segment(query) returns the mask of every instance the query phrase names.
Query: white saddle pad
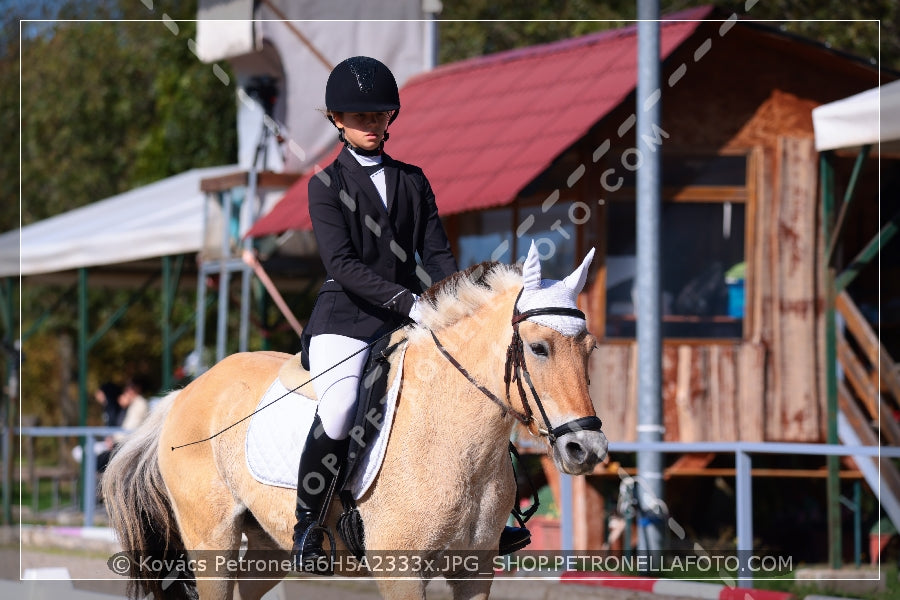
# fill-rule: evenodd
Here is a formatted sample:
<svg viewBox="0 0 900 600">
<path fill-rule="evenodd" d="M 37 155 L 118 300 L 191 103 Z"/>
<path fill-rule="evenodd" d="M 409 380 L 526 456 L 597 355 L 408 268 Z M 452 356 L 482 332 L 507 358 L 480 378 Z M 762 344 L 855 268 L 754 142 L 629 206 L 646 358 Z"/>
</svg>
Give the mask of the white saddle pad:
<svg viewBox="0 0 900 600">
<path fill-rule="evenodd" d="M 315 415 L 317 402 L 309 397 L 288 390 L 277 377 L 257 404 L 258 412 L 251 417 L 246 440 L 246 457 L 248 469 L 254 478 L 263 484 L 287 488 L 296 488 L 298 479 L 298 465 L 305 441 Z M 346 488 L 351 491 L 355 499 L 361 498 L 374 480 L 380 468 L 385 453 L 400 387 L 406 346 L 400 350 L 397 373 L 387 392 L 384 422 L 373 443 L 367 448 Z"/>
</svg>

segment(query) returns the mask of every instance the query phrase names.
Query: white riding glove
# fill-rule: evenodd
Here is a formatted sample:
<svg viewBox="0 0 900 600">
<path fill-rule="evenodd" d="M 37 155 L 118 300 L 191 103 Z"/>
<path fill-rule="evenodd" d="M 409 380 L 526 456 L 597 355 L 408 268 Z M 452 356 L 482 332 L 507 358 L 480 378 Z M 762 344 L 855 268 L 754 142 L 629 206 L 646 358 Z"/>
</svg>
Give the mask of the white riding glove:
<svg viewBox="0 0 900 600">
<path fill-rule="evenodd" d="M 421 324 L 421 310 L 419 304 L 420 300 L 419 296 L 414 294 L 414 302 L 408 314 L 409 318 L 417 324 Z"/>
</svg>

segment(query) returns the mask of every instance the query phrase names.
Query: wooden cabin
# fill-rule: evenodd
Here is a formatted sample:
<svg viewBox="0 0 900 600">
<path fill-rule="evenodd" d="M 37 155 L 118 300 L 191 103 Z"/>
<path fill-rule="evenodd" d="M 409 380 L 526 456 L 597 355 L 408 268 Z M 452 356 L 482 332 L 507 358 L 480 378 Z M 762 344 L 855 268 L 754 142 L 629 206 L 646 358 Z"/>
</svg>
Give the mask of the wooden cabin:
<svg viewBox="0 0 900 600">
<path fill-rule="evenodd" d="M 763 24 L 717 20 L 709 7 L 687 11 L 661 24 L 661 118 L 656 139 L 639 146 L 635 138 L 637 35 L 635 26 L 444 65 L 411 79 L 401 90 L 403 107 L 386 150 L 390 155 L 421 165 L 431 181 L 461 268 L 488 259 L 516 261 L 535 240 L 547 260 L 545 276 L 567 275 L 591 246 L 598 250 L 581 303 L 600 348 L 591 358 L 592 394 L 610 441 L 635 441 L 637 414 L 637 360 L 633 285 L 636 248 L 635 173 L 648 151 L 662 153 L 663 410 L 666 441 L 741 441 L 824 442 L 826 438 L 824 318 L 825 290 L 818 156 L 813 143 L 812 109 L 895 78 L 867 62 Z M 877 178 L 865 178 L 858 192 L 864 199 L 846 214 L 845 237 L 835 256 L 846 263 L 879 228 Z M 603 539 L 602 498 L 583 480 L 576 487 L 576 547 L 596 548 Z M 250 233 L 261 236 L 289 228 L 308 229 L 304 177 Z M 877 307 L 877 269 L 870 267 L 850 290 L 860 304 Z M 897 162 L 883 158 L 882 183 L 892 191 L 895 213 L 899 187 Z M 668 469 L 697 473 L 715 457 L 683 457 Z M 845 159 L 838 170 L 838 185 L 846 185 L 852 159 Z M 884 292 L 900 297 L 897 283 L 889 283 Z M 864 170 L 874 173 L 878 161 L 870 160 Z M 863 378 L 873 378 L 871 361 Z M 899 267 L 893 260 L 894 282 Z"/>
</svg>

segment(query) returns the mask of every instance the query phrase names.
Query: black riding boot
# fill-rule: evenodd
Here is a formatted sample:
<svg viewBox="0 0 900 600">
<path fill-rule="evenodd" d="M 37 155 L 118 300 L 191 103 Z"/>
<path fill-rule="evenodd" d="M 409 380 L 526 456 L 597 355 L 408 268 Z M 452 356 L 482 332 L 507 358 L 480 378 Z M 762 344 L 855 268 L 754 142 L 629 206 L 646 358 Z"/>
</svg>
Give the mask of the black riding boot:
<svg viewBox="0 0 900 600">
<path fill-rule="evenodd" d="M 524 527 L 518 527 L 506 526 L 501 534 L 499 542 L 499 556 L 507 555 L 524 548 L 531 543 L 530 531 Z"/>
<path fill-rule="evenodd" d="M 501 534 L 499 541 L 499 556 L 507 555 L 524 548 L 531 543 L 530 531 L 523 524 L 531 515 L 522 514 L 518 509 L 514 508 L 511 515 L 518 521 L 521 527 L 505 526 Z M 514 455 L 518 460 L 518 453 L 514 445 L 510 442 L 510 455 L 511 461 Z M 535 495 L 533 507 L 527 512 L 530 513 L 537 509 L 537 497 Z M 516 477 L 516 496 L 518 499 L 518 477 Z M 529 477 L 528 482 L 533 491 L 534 487 Z M 513 472 L 515 477 L 515 463 L 513 463 Z M 525 475 L 527 479 L 527 471 Z"/>
<path fill-rule="evenodd" d="M 325 432 L 318 414 L 316 414 L 306 441 L 299 465 L 296 512 L 297 523 L 294 527 L 292 552 L 295 570 L 320 574 L 331 574 L 330 555 L 323 549 L 324 535 L 321 529 L 311 527 L 317 524 L 321 512 L 328 509 L 323 506 L 326 494 L 336 475 L 346 460 L 347 440 L 332 440 Z"/>
</svg>

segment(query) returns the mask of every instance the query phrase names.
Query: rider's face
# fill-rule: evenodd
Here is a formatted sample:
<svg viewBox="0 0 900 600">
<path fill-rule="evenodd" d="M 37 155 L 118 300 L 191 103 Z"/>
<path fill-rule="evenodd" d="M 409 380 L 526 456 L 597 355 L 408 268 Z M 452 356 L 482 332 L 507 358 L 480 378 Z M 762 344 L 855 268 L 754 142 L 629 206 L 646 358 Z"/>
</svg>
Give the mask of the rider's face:
<svg viewBox="0 0 900 600">
<path fill-rule="evenodd" d="M 344 136 L 351 145 L 366 150 L 375 150 L 380 146 L 384 138 L 384 134 L 387 129 L 391 112 L 347 112 L 343 113 L 335 112 L 333 116 L 336 126 L 344 130 Z"/>
</svg>

